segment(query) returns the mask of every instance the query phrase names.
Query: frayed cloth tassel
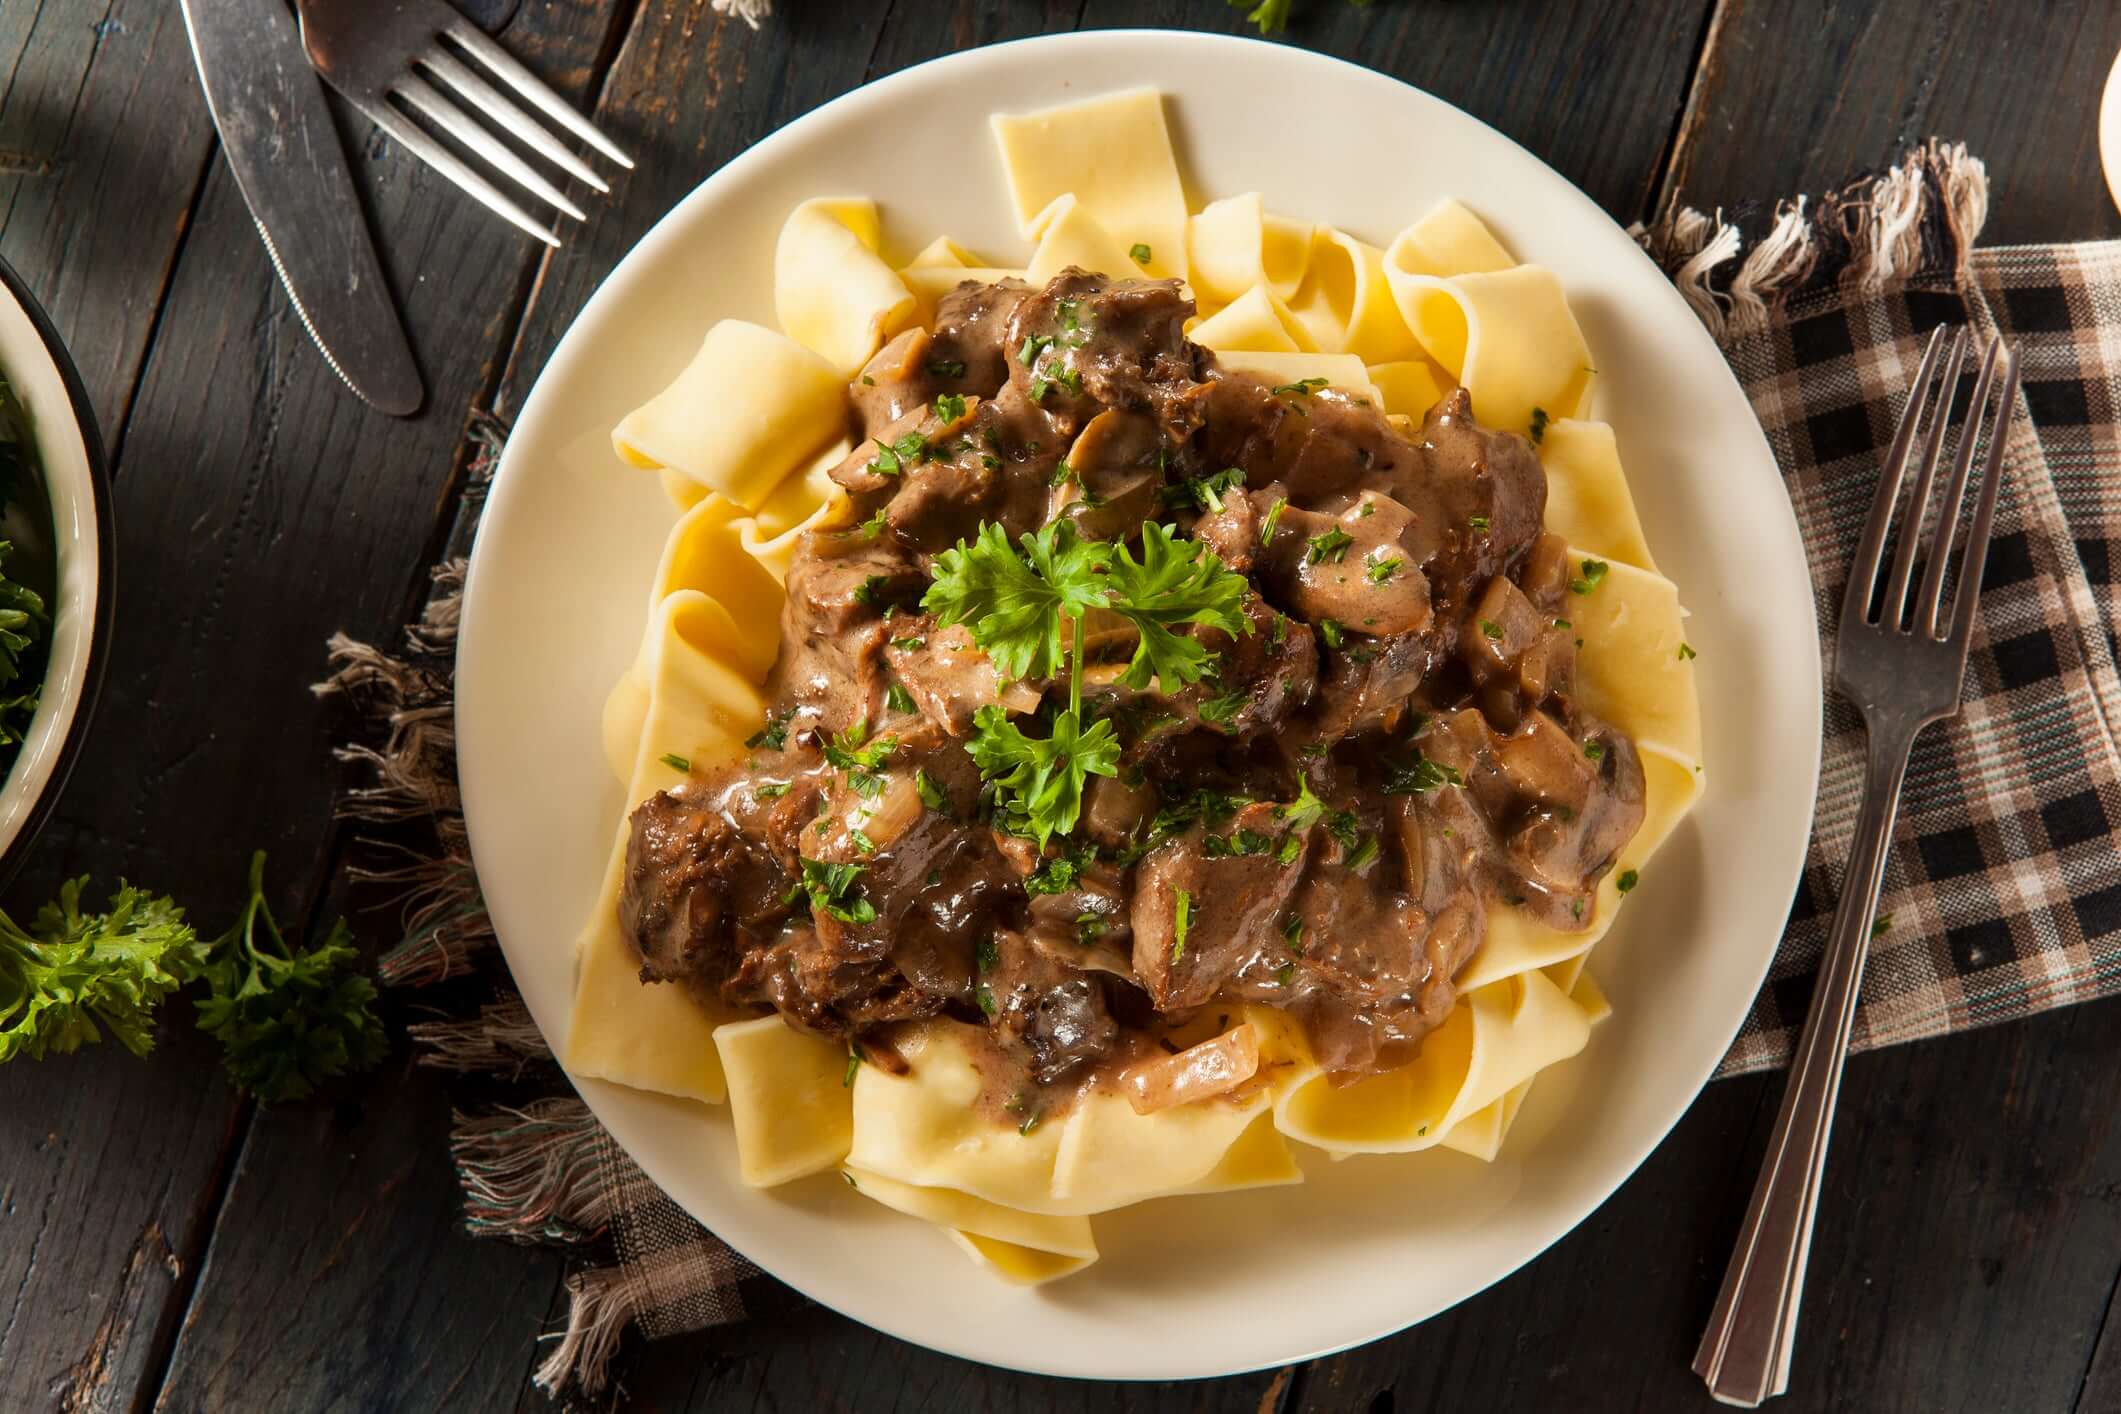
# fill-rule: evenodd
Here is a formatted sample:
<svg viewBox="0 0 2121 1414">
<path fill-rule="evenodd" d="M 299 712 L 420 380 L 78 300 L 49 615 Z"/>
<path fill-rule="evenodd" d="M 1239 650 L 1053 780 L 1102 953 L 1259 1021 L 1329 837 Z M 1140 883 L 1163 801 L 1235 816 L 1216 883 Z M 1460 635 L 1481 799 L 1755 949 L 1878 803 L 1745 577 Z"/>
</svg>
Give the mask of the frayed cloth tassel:
<svg viewBox="0 0 2121 1414">
<path fill-rule="evenodd" d="M 626 1329 L 640 1313 L 650 1289 L 617 1267 L 582 1270 L 566 1278 L 570 1301 L 568 1321 L 555 1349 L 537 1368 L 533 1382 L 554 1398 L 570 1388 L 592 1397 L 602 1392 L 608 1382 L 610 1368 Z"/>
<path fill-rule="evenodd" d="M 452 1157 L 465 1192 L 466 1226 L 474 1235 L 503 1237 L 522 1242 L 583 1242 L 602 1235 L 610 1226 L 612 1185 L 600 1181 L 602 1133 L 595 1119 L 579 1098 L 555 1097 L 477 1117 L 456 1114 L 451 1142 Z"/>
</svg>

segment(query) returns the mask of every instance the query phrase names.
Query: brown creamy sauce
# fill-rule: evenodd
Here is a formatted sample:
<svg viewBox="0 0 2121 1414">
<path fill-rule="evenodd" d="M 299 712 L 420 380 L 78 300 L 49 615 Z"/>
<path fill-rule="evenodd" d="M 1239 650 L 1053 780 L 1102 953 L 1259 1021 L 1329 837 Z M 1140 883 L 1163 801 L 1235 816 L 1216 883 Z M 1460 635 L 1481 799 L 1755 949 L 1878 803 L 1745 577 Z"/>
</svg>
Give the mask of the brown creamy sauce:
<svg viewBox="0 0 2121 1414">
<path fill-rule="evenodd" d="M 1463 388 L 1448 395 L 1410 435 L 1352 395 L 1226 373 L 1181 331 L 1193 309 L 1174 282 L 1112 281 L 1071 269 L 1045 286 L 967 284 L 940 300 L 933 326 L 891 340 L 850 387 L 859 448 L 834 473 L 865 526 L 806 534 L 790 569 L 769 724 L 746 762 L 653 797 L 634 812 L 621 914 L 646 981 L 672 982 L 853 1045 L 890 1066 L 896 1025 L 942 1015 L 980 1027 L 986 1099 L 997 1119 L 1049 1118 L 1135 1061 L 1212 1033 L 1245 1002 L 1287 1009 L 1336 1080 L 1401 1066 L 1448 1011 L 1493 907 L 1517 904 L 1558 930 L 1590 928 L 1600 879 L 1643 818 L 1643 777 L 1633 744 L 1576 703 L 1569 561 L 1559 538 L 1544 533 L 1545 474 L 1525 437 L 1479 426 Z M 1119 778 L 1091 777 L 1075 836 L 1047 850 L 994 828 L 966 742 L 981 705 L 1024 711 L 1067 697 L 1067 680 L 1003 684 L 964 626 L 941 628 L 919 608 L 934 556 L 998 521 L 1013 539 L 1064 516 L 1084 538 L 1129 539 L 1152 517 L 1207 545 L 1250 582 L 1248 635 L 1190 629 L 1221 660 L 1216 678 L 1168 695 L 1119 685 L 1133 630 L 1088 620 L 1085 717 L 1110 717 L 1124 746 Z M 861 866 L 856 891 L 875 915 L 859 923 L 812 911 L 799 886 L 805 862 Z M 824 759 L 826 742 L 860 723 L 894 744 L 873 771 L 843 771 Z M 915 445 L 894 476 L 878 473 L 879 447 Z M 1287 812 L 1305 786 L 1322 807 L 1309 822 Z M 1191 908 L 1183 949 L 1174 947 L 1179 893 Z M 1210 497 L 1184 485 L 1234 468 Z M 1063 888 L 1052 885 L 1056 855 L 1078 866 Z"/>
</svg>

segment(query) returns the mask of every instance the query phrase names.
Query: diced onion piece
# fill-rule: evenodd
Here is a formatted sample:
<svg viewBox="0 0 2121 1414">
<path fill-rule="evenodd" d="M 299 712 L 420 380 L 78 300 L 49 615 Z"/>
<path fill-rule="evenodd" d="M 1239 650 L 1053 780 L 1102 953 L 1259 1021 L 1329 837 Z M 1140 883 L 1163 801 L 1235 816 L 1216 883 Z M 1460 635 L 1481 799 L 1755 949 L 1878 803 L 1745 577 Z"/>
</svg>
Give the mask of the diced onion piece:
<svg viewBox="0 0 2121 1414">
<path fill-rule="evenodd" d="M 1251 1079 L 1259 1066 L 1259 1043 L 1255 1029 L 1249 1022 L 1177 1054 L 1139 1063 L 1123 1073 L 1120 1082 L 1134 1111 L 1144 1115 L 1224 1094 Z"/>
</svg>

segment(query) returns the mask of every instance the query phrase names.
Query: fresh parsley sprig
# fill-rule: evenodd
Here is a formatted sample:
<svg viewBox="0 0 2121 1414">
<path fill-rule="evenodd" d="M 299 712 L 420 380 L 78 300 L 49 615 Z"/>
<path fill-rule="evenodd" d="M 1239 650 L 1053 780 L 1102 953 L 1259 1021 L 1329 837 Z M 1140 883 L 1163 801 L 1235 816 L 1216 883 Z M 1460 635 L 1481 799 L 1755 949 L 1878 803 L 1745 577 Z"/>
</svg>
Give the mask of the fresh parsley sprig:
<svg viewBox="0 0 2121 1414">
<path fill-rule="evenodd" d="M 263 897 L 264 851 L 252 854 L 245 905 L 230 931 L 205 945 L 200 973 L 211 991 L 197 1003 L 197 1024 L 223 1044 L 225 1067 L 236 1084 L 267 1104 L 307 1097 L 324 1079 L 373 1067 L 386 1052 L 387 1042 L 373 1007 L 377 989 L 367 977 L 350 970 L 359 957 L 344 919 L 337 920 L 320 945 L 299 951 L 284 937 Z"/>
<path fill-rule="evenodd" d="M 994 787 L 999 821 L 1009 832 L 1032 838 L 1043 848 L 1056 836 L 1067 836 L 1079 821 L 1088 775 L 1117 776 L 1120 744 L 1111 722 L 1103 718 L 1083 727 L 1079 701 L 1072 696 L 1069 708 L 1052 715 L 1047 738 L 1029 737 L 1000 707 L 991 704 L 978 709 L 967 749 L 985 779 Z"/>
<path fill-rule="evenodd" d="M 197 938 L 174 902 L 121 883 L 103 913 L 84 913 L 79 900 L 88 880 L 81 878 L 63 884 L 57 901 L 42 907 L 28 930 L 0 911 L 0 1061 L 67 1053 L 99 1040 L 104 1029 L 135 1055 L 144 1055 L 153 1047 L 155 1006 L 190 980 L 197 959 Z"/>
</svg>

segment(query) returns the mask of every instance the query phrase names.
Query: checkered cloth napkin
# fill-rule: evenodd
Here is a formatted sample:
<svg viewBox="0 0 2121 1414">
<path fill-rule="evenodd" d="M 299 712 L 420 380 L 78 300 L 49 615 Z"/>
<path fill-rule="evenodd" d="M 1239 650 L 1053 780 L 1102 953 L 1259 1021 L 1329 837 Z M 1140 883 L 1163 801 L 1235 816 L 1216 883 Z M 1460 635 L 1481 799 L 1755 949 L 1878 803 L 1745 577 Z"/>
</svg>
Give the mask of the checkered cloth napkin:
<svg viewBox="0 0 2121 1414">
<path fill-rule="evenodd" d="M 1941 322 L 2016 338 L 2023 353 L 2025 407 L 2013 433 L 1960 717 L 1917 741 L 1897 826 L 1853 1044 L 1871 1047 L 1999 1021 L 2121 990 L 2121 691 L 2113 632 L 2121 607 L 2113 550 L 2121 540 L 2121 244 L 1972 250 L 1987 204 L 1983 168 L 1960 149 L 1931 144 L 1882 177 L 1779 207 L 1757 242 L 1719 218 L 1677 207 L 1638 236 L 1717 337 L 1754 406 L 1780 465 L 1807 545 L 1822 641 L 1830 654 L 1845 570 L 1926 334 Z M 338 636 L 324 693 L 347 697 L 363 720 L 363 740 L 340 751 L 368 777 L 343 808 L 406 851 L 369 875 L 411 891 L 407 939 L 379 963 L 386 982 L 423 989 L 457 1017 L 410 1027 L 424 1063 L 464 1073 L 473 1101 L 451 1138 L 472 1233 L 572 1246 L 586 1261 L 569 1279 L 571 1314 L 537 1380 L 563 1397 L 597 1394 L 629 1325 L 651 1339 L 786 1308 L 800 1300 L 715 1238 L 653 1186 L 569 1090 L 496 957 L 466 846 L 454 772 L 451 672 L 461 569 L 505 428 L 489 418 L 475 427 L 471 485 L 425 612 L 395 655 Z M 1785 1064 L 1804 1016 L 1861 796 L 1861 724 L 1851 708 L 1829 696 L 1814 843 L 1770 980 L 1721 1069 L 1727 1075 Z"/>
</svg>

